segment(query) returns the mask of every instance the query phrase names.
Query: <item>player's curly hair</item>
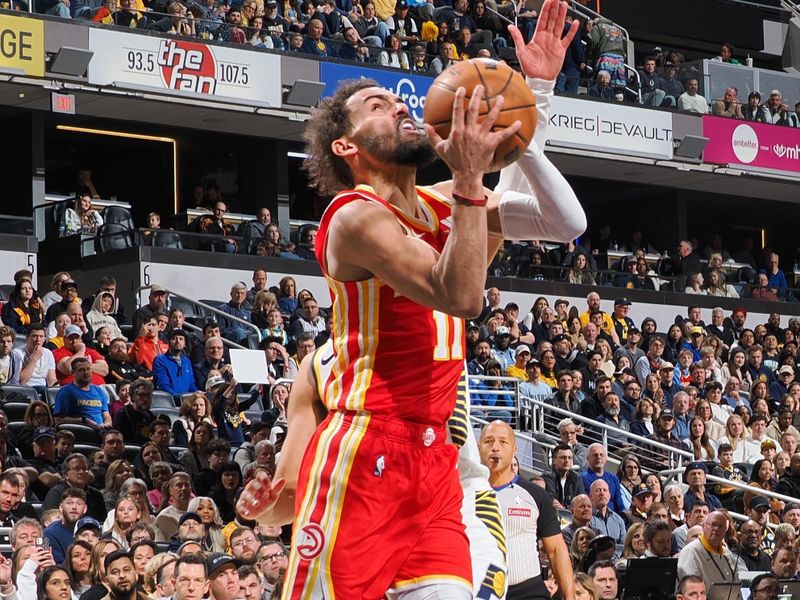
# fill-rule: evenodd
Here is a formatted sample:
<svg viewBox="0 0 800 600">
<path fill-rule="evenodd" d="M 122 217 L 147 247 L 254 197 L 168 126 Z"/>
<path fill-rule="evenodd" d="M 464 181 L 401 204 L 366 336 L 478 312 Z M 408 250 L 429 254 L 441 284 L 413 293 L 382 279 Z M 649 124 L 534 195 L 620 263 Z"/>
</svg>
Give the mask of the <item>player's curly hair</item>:
<svg viewBox="0 0 800 600">
<path fill-rule="evenodd" d="M 347 163 L 340 157 L 333 154 L 331 147 L 333 141 L 346 134 L 351 128 L 350 115 L 345 103 L 355 93 L 368 87 L 381 87 L 375 80 L 365 79 L 342 81 L 334 95 L 322 101 L 318 108 L 313 112 L 304 132 L 306 147 L 305 151 L 308 156 L 304 163 L 303 168 L 308 175 L 313 186 L 323 195 L 333 195 L 343 190 L 354 187 L 353 175 Z"/>
</svg>

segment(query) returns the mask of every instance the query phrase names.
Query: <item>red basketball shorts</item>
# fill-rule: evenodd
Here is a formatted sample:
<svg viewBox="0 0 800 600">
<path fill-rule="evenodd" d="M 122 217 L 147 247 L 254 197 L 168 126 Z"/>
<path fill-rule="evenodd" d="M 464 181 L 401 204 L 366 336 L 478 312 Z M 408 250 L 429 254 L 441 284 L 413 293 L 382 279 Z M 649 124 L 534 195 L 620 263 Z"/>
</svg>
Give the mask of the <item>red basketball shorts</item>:
<svg viewBox="0 0 800 600">
<path fill-rule="evenodd" d="M 331 413 L 315 433 L 305 453 L 299 479 L 292 548 L 285 580 L 283 599 L 369 600 L 382 598 L 388 589 L 400 590 L 439 581 L 472 589 L 471 564 L 469 545 L 460 513 L 463 496 L 456 467 L 458 448 L 446 442 L 446 428 L 437 429 L 369 414 L 337 411 Z"/>
</svg>

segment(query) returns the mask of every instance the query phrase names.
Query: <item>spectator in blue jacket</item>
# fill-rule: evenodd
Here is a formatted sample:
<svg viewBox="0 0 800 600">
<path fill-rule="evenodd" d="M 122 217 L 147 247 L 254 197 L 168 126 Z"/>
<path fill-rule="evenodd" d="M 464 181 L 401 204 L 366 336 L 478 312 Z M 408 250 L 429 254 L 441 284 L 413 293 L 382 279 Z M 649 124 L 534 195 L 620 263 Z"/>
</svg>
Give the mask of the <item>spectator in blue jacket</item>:
<svg viewBox="0 0 800 600">
<path fill-rule="evenodd" d="M 561 92 L 566 92 L 577 95 L 578 91 L 580 75 L 585 66 L 585 52 L 583 42 L 579 36 L 575 36 L 570 44 L 564 59 L 561 71 L 556 81 L 555 90 Z M 565 27 L 565 33 L 570 28 L 573 18 L 568 15 Z"/>
<path fill-rule="evenodd" d="M 251 322 L 251 311 L 245 307 L 245 303 L 248 289 L 244 282 L 237 282 L 231 287 L 230 294 L 230 301 L 220 306 L 218 309 L 227 314 L 247 322 Z M 222 330 L 222 336 L 236 343 L 246 345 L 247 336 L 252 330 L 241 323 L 232 319 L 222 317 L 219 319 Z"/>
<path fill-rule="evenodd" d="M 158 355 L 153 363 L 154 382 L 157 388 L 177 397 L 183 394 L 197 391 L 193 369 L 189 358 L 183 353 L 187 343 L 188 334 L 182 329 L 173 329 L 168 335 L 169 349 L 165 354 Z"/>
<path fill-rule="evenodd" d="M 784 298 L 786 295 L 786 289 L 789 287 L 784 273 L 779 268 L 779 256 L 775 253 L 770 253 L 768 260 L 768 267 L 766 271 L 768 278 L 768 287 L 774 289 L 779 298 Z"/>
<path fill-rule="evenodd" d="M 324 29 L 324 24 L 321 20 L 314 18 L 307 23 L 307 34 L 299 50 L 300 52 L 325 57 L 335 58 L 337 54 L 330 42 L 323 37 Z"/>
</svg>

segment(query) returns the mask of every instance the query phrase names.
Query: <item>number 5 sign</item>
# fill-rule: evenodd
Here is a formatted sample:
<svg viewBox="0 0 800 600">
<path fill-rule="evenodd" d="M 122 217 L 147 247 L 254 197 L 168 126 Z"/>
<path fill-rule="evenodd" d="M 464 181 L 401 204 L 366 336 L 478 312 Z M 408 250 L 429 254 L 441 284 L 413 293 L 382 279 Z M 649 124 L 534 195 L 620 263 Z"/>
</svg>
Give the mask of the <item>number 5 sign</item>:
<svg viewBox="0 0 800 600">
<path fill-rule="evenodd" d="M 123 89 L 128 85 L 135 89 L 148 88 L 166 93 L 191 93 L 226 102 L 264 107 L 281 105 L 280 57 L 254 48 L 234 48 L 187 40 L 92 28 L 89 33 L 89 47 L 95 53 L 88 70 L 89 83 L 100 85 L 114 85 Z"/>
</svg>

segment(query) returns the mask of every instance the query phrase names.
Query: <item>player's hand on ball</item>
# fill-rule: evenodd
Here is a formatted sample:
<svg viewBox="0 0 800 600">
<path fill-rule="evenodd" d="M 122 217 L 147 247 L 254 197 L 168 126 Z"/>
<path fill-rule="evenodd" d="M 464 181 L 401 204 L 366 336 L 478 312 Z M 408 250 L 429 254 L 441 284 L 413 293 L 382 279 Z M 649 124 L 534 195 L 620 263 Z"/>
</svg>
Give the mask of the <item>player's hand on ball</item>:
<svg viewBox="0 0 800 600">
<path fill-rule="evenodd" d="M 480 84 L 474 88 L 467 110 L 464 109 L 465 88 L 459 87 L 454 97 L 451 130 L 447 139 L 443 139 L 430 124 L 424 124 L 427 135 L 440 157 L 446 162 L 453 174 L 477 177 L 481 177 L 491 166 L 496 148 L 504 141 L 514 135 L 519 129 L 521 125 L 520 121 L 516 121 L 507 128 L 493 132 L 492 128 L 502 108 L 504 101 L 503 96 L 498 96 L 493 103 L 491 111 L 479 122 L 480 106 L 484 98 L 484 87 Z"/>
<path fill-rule="evenodd" d="M 574 20 L 567 34 L 563 36 L 567 13 L 568 3 L 561 0 L 545 0 L 539 16 L 534 34 L 530 42 L 526 46 L 522 35 L 518 28 L 510 24 L 509 31 L 514 41 L 517 56 L 524 74 L 529 77 L 547 80 L 555 80 L 561 71 L 565 55 L 570 44 L 578 31 L 579 25 L 578 20 Z"/>
<path fill-rule="evenodd" d="M 237 503 L 236 509 L 238 513 L 247 519 L 254 520 L 267 511 L 273 508 L 277 501 L 279 496 L 285 485 L 285 480 L 281 478 L 273 481 L 267 473 L 259 471 L 243 491 Z"/>
</svg>

